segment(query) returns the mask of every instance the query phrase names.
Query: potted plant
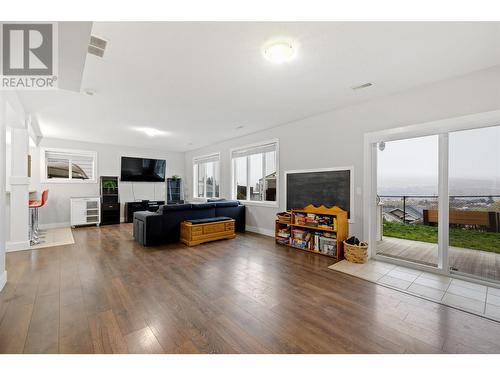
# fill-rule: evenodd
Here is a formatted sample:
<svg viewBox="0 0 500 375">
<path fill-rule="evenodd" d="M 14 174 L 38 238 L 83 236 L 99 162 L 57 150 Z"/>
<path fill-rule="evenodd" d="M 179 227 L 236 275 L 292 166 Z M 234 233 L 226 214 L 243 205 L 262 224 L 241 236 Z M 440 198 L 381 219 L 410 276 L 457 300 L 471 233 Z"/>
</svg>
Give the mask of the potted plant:
<svg viewBox="0 0 500 375">
<path fill-rule="evenodd" d="M 108 181 L 103 181 L 103 190 L 104 190 L 106 194 L 110 194 L 114 193 L 117 188 L 117 186 L 116 181 L 110 180 L 106 180 Z"/>
</svg>

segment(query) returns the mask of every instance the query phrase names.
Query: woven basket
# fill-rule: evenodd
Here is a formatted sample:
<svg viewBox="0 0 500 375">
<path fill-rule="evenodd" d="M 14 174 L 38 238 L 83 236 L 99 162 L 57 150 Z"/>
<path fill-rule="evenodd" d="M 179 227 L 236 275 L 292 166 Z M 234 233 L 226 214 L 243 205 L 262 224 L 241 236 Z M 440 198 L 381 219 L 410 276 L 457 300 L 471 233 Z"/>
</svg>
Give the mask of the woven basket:
<svg viewBox="0 0 500 375">
<path fill-rule="evenodd" d="M 359 246 L 349 244 L 343 241 L 344 247 L 344 258 L 348 261 L 354 263 L 366 263 L 368 256 L 368 243 L 362 241 Z"/>
<path fill-rule="evenodd" d="M 287 212 L 277 213 L 277 218 L 280 223 L 289 224 L 291 223 L 291 214 Z"/>
</svg>

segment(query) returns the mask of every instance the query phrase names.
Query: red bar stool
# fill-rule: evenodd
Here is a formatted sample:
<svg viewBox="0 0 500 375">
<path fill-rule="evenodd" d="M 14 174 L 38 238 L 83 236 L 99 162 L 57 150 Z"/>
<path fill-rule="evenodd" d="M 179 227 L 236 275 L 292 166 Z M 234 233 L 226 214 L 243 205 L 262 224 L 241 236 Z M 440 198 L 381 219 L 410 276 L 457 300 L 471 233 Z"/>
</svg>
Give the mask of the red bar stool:
<svg viewBox="0 0 500 375">
<path fill-rule="evenodd" d="M 33 245 L 40 243 L 38 233 L 39 235 L 38 226 L 38 209 L 44 206 L 48 199 L 48 190 L 44 190 L 42 193 L 41 200 L 29 200 L 30 216 L 30 244 Z"/>
</svg>

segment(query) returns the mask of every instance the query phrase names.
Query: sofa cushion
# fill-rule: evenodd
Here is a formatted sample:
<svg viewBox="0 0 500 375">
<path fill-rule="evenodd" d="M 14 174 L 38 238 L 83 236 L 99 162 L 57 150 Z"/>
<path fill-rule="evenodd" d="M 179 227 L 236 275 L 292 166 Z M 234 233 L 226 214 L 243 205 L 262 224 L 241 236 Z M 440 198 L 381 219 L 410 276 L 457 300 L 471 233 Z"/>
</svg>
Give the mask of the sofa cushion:
<svg viewBox="0 0 500 375">
<path fill-rule="evenodd" d="M 216 222 L 232 220 L 232 218 L 228 217 L 214 217 L 210 218 L 196 219 L 192 219 L 186 220 L 186 221 L 196 225 L 196 224 L 200 224 Z"/>
<path fill-rule="evenodd" d="M 159 213 L 163 213 L 175 211 L 189 210 L 193 207 L 192 206 L 191 204 L 173 204 L 171 205 L 163 205 L 159 207 L 158 212 Z"/>
<path fill-rule="evenodd" d="M 224 201 L 227 199 L 223 198 L 207 198 L 207 202 L 217 202 Z"/>
<path fill-rule="evenodd" d="M 219 208 L 220 207 L 236 207 L 240 205 L 240 202 L 237 200 L 225 200 L 223 201 L 215 202 L 215 207 Z"/>
<path fill-rule="evenodd" d="M 135 211 L 133 215 L 134 218 L 138 218 L 140 220 L 146 220 L 146 218 L 152 216 L 157 215 L 159 214 L 149 211 Z"/>
<path fill-rule="evenodd" d="M 215 203 L 193 203 L 191 208 L 194 209 L 201 209 L 216 208 Z"/>
</svg>

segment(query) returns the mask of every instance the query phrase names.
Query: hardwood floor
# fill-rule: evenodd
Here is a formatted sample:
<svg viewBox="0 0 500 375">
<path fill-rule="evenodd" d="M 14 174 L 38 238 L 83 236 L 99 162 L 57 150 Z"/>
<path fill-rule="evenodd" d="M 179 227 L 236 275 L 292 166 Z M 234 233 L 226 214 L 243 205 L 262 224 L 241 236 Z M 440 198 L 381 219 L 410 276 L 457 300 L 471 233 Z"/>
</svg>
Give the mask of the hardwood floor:
<svg viewBox="0 0 500 375">
<path fill-rule="evenodd" d="M 275 245 L 272 238 L 249 233 L 239 234 L 235 240 L 218 241 L 190 248 L 179 244 L 145 249 L 132 240 L 130 224 L 97 228 L 84 228 L 73 230 L 76 244 L 7 254 L 8 283 L 0 295 L 0 353 L 433 353 L 444 352 L 453 353 L 500 352 L 500 324 L 472 315 L 411 296 L 344 274 L 327 269 L 332 259 Z"/>
</svg>

